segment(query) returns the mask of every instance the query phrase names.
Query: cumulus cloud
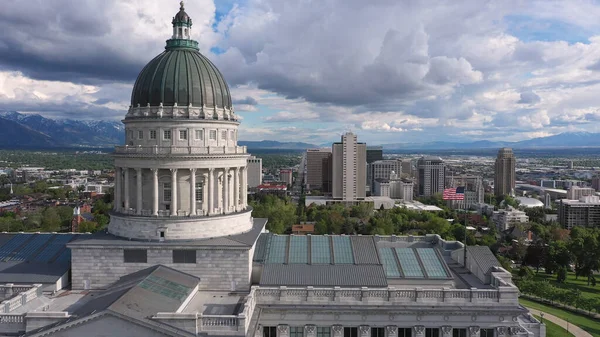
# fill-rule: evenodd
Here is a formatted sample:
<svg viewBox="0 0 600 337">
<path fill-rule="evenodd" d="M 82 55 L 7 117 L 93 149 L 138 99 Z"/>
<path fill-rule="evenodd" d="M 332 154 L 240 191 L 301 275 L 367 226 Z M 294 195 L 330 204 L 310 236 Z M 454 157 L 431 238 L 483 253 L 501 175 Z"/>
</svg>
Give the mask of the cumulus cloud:
<svg viewBox="0 0 600 337">
<path fill-rule="evenodd" d="M 532 104 L 539 103 L 541 100 L 540 96 L 539 96 L 533 92 L 529 91 L 530 92 L 524 92 L 520 94 L 520 98 L 518 102 L 516 103 L 523 104 Z"/>
</svg>

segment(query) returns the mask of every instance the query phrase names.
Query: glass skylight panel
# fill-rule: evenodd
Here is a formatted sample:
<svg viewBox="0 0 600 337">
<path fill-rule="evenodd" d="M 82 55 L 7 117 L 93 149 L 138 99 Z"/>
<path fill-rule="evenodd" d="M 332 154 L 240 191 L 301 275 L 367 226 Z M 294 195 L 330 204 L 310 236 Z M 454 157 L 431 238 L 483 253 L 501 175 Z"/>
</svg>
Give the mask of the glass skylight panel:
<svg viewBox="0 0 600 337">
<path fill-rule="evenodd" d="M 330 240 L 328 236 L 311 236 L 311 264 L 331 264 L 331 253 Z"/>
<path fill-rule="evenodd" d="M 423 264 L 423 266 L 429 278 L 447 278 L 448 276 L 444 267 L 436 253 L 433 248 L 417 248 L 416 250 Z"/>
<path fill-rule="evenodd" d="M 185 299 L 191 291 L 191 289 L 183 285 L 154 275 L 150 275 L 139 284 L 139 287 L 160 295 L 181 301 Z"/>
<path fill-rule="evenodd" d="M 416 256 L 412 248 L 395 248 L 397 256 L 399 260 L 401 268 L 405 276 L 406 277 L 423 278 L 424 274 L 420 266 Z"/>
<path fill-rule="evenodd" d="M 290 244 L 289 259 L 289 263 L 300 264 L 308 264 L 308 241 L 306 236 L 302 235 L 303 236 L 290 236 Z"/>
<path fill-rule="evenodd" d="M 17 235 L 13 237 L 5 244 L 0 248 L 0 260 L 1 260 L 7 257 L 13 251 L 24 243 L 30 236 L 28 235 L 21 234 L 17 234 Z"/>
<path fill-rule="evenodd" d="M 401 275 L 398 268 L 394 254 L 393 249 L 388 247 L 384 247 L 379 250 L 385 272 L 387 277 L 400 277 Z"/>
<path fill-rule="evenodd" d="M 332 236 L 333 243 L 334 257 L 334 264 L 354 264 L 354 260 L 352 252 L 352 248 L 350 240 L 350 237 L 346 236 Z"/>
<path fill-rule="evenodd" d="M 288 236 L 281 236 L 275 235 L 271 237 L 269 250 L 268 253 L 267 263 L 278 263 L 282 264 L 285 263 L 286 255 L 287 242 Z"/>
</svg>

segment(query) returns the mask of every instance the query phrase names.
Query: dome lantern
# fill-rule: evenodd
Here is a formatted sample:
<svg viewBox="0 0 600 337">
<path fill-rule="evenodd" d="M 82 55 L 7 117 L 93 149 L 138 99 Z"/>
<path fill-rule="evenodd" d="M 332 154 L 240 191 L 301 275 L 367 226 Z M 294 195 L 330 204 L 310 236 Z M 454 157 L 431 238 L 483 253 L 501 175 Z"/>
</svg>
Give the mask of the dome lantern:
<svg viewBox="0 0 600 337">
<path fill-rule="evenodd" d="M 182 0 L 180 3 L 180 9 L 178 13 L 173 17 L 172 23 L 173 27 L 173 31 L 172 38 L 167 41 L 166 49 L 182 47 L 186 47 L 191 48 L 198 50 L 198 42 L 191 39 L 191 34 L 192 20 L 189 16 L 185 11 L 184 3 Z"/>
</svg>

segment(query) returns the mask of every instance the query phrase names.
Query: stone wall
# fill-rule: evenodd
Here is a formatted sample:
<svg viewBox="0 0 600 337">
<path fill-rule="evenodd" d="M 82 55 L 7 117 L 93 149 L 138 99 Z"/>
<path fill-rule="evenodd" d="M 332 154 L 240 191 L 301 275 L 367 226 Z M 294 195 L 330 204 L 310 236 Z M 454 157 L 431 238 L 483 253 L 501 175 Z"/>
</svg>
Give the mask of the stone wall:
<svg viewBox="0 0 600 337">
<path fill-rule="evenodd" d="M 84 289 L 85 280 L 89 280 L 89 288 L 94 289 L 104 289 L 125 275 L 159 264 L 173 268 L 196 276 L 201 279 L 200 290 L 248 291 L 250 287 L 250 268 L 252 256 L 247 248 L 237 249 L 219 249 L 215 247 L 202 247 L 205 249 L 198 249 L 196 255 L 196 264 L 172 264 L 172 249 L 193 249 L 189 247 L 164 247 L 162 248 L 148 247 L 147 263 L 124 263 L 122 247 L 90 248 L 72 248 L 72 289 Z"/>
</svg>

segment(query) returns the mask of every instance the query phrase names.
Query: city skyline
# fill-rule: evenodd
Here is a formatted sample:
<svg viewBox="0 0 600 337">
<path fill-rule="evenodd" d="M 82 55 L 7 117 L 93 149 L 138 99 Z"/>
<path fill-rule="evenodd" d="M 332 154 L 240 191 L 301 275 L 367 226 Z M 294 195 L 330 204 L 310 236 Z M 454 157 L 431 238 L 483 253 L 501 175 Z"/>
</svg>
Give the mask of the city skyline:
<svg viewBox="0 0 600 337">
<path fill-rule="evenodd" d="M 599 132 L 596 93 L 600 78 L 599 27 L 596 18 L 600 12 L 600 6 L 586 2 L 557 2 L 549 6 L 542 2 L 462 2 L 456 5 L 434 2 L 421 4 L 345 2 L 314 3 L 311 7 L 288 2 L 284 5 L 275 1 L 217 1 L 201 0 L 185 4 L 196 14 L 191 35 L 200 42 L 200 51 L 216 63 L 231 86 L 235 109 L 244 120 L 239 139 L 298 141 L 321 144 L 335 140 L 349 129 L 369 145 L 426 140 L 518 140 L 570 131 Z M 35 2 L 7 2 L 0 20 L 7 31 L 0 40 L 0 110 L 12 110 L 58 118 L 119 120 L 127 108 L 134 79 L 140 67 L 162 50 L 175 1 L 158 3 L 101 1 L 78 5 Z"/>
</svg>

